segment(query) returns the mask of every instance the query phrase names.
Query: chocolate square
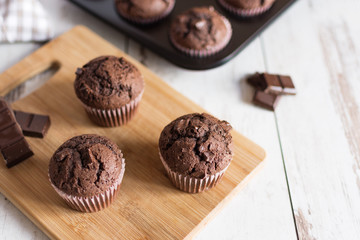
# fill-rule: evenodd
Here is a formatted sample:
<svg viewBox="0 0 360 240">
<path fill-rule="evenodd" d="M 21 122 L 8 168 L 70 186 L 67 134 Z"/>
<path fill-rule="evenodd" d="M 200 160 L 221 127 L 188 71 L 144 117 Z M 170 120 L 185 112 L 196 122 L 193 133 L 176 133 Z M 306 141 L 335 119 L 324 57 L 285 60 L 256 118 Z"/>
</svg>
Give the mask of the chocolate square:
<svg viewBox="0 0 360 240">
<path fill-rule="evenodd" d="M 17 122 L 16 123 L 15 117 L 10 107 L 3 97 L 0 97 L 0 120 L 1 124 L 0 135 L 0 151 L 3 156 L 6 163 L 7 167 L 11 167 L 33 155 L 33 153 L 25 139 L 21 129 Z"/>
<path fill-rule="evenodd" d="M 292 80 L 290 76 L 287 76 L 279 75 L 279 79 L 281 83 L 283 90 L 283 94 L 294 95 L 296 94 L 296 90 Z"/>
<path fill-rule="evenodd" d="M 264 108 L 274 111 L 277 105 L 280 98 L 280 96 L 275 94 L 267 93 L 258 90 L 258 91 L 255 92 L 253 100 L 254 104 L 255 104 Z"/>
<path fill-rule="evenodd" d="M 23 135 L 21 130 L 19 126 L 14 122 L 13 124 L 6 128 L 0 131 L 0 149 L 2 150 L 3 148 L 13 144 L 23 138 Z"/>
<path fill-rule="evenodd" d="M 19 163 L 32 156 L 34 154 L 33 153 L 25 139 L 24 138 L 19 141 L 13 144 L 2 149 L 1 152 L 3 156 L 6 163 L 6 166 L 9 168 Z"/>
<path fill-rule="evenodd" d="M 255 74 L 247 78 L 247 82 L 255 88 L 255 89 L 260 90 L 264 90 L 266 87 L 265 80 L 264 82 L 263 74 L 257 73 L 255 73 Z"/>
<path fill-rule="evenodd" d="M 283 89 L 279 79 L 277 75 L 270 74 L 264 73 L 263 76 L 264 81 L 266 86 L 264 90 L 265 93 L 270 93 L 278 95 L 282 93 Z"/>
<path fill-rule="evenodd" d="M 20 111 L 14 111 L 14 112 L 16 119 L 16 120 L 19 124 L 20 125 L 24 135 L 27 136 L 32 137 L 43 138 L 47 132 L 50 126 L 50 120 L 49 116 L 36 114 L 28 113 Z"/>
<path fill-rule="evenodd" d="M 10 109 L 6 109 L 8 108 L 4 109 L 0 112 L 0 131 L 8 127 L 14 123 L 15 121 L 14 116 Z"/>
<path fill-rule="evenodd" d="M 0 112 L 4 110 L 5 109 L 9 108 L 8 104 L 7 103 L 4 98 L 5 97 L 1 97 L 0 95 Z"/>
</svg>

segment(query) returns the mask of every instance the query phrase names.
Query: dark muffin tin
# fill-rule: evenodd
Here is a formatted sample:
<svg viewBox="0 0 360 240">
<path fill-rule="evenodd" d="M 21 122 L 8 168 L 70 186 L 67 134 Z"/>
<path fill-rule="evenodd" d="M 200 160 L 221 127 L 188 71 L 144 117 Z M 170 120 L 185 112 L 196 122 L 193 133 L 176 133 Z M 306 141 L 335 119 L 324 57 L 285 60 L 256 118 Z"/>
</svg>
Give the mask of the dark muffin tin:
<svg viewBox="0 0 360 240">
<path fill-rule="evenodd" d="M 134 24 L 120 17 L 116 10 L 114 0 L 70 0 L 74 3 L 117 28 L 136 40 L 143 45 L 175 64 L 184 68 L 196 70 L 200 70 L 214 68 L 227 62 L 235 56 L 258 34 L 293 3 L 297 0 L 277 0 L 269 11 L 259 16 L 250 18 L 241 18 L 232 14 L 227 11 L 215 0 L 177 0 L 174 8 L 171 14 L 166 18 L 155 24 L 143 26 Z M 190 8 L 197 6 L 210 6 L 214 6 L 216 10 L 228 18 L 232 26 L 233 31 L 233 35 L 228 45 L 220 52 L 212 56 L 204 58 L 196 58 L 186 55 L 173 47 L 168 38 L 168 32 L 172 19 L 182 12 Z"/>
</svg>

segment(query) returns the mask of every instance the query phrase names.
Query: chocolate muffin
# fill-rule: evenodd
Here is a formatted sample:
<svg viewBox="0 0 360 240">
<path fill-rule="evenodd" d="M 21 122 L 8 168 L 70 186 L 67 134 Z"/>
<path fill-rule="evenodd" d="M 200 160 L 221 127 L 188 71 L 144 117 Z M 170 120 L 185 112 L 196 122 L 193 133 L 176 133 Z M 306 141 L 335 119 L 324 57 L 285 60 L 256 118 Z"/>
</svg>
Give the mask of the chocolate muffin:
<svg viewBox="0 0 360 240">
<path fill-rule="evenodd" d="M 98 211 L 108 206 L 115 198 L 123 177 L 125 169 L 125 161 L 121 152 L 117 145 L 107 138 L 96 135 L 81 135 L 72 138 L 63 143 L 55 152 L 50 161 L 49 166 L 49 177 L 52 185 L 61 197 L 74 209 L 85 212 L 93 212 Z"/>
<path fill-rule="evenodd" d="M 115 0 L 117 10 L 120 15 L 126 19 L 135 23 L 142 24 L 150 24 L 158 21 L 164 18 L 170 14 L 173 9 L 175 4 L 175 0 Z"/>
<path fill-rule="evenodd" d="M 175 18 L 171 25 L 169 35 L 171 41 L 174 46 L 181 51 L 193 57 L 206 57 L 221 51 L 230 41 L 232 34 L 232 30 L 230 22 L 225 17 L 220 14 L 211 6 L 209 7 L 196 7 L 186 11 Z"/>
<path fill-rule="evenodd" d="M 221 121 L 211 115 L 204 113 L 194 113 L 180 117 L 173 121 L 164 128 L 160 136 L 159 145 L 160 157 L 170 178 L 174 185 L 184 191 L 192 193 L 201 192 L 211 188 L 216 185 L 223 175 L 230 163 L 233 155 L 232 148 L 232 137 L 230 133 L 231 127 L 226 121 Z"/>
<path fill-rule="evenodd" d="M 92 60 L 76 71 L 76 78 L 74 84 L 76 94 L 83 104 L 87 113 L 93 121 L 101 126 L 111 127 L 123 125 L 129 121 L 136 112 L 144 90 L 144 80 L 139 70 L 129 62 L 124 59 L 113 56 L 102 56 Z"/>
<path fill-rule="evenodd" d="M 272 6 L 275 1 L 276 0 L 219 0 L 219 3 L 226 9 L 231 12 L 240 16 L 247 17 L 256 16 L 261 14 L 267 11 Z"/>
</svg>

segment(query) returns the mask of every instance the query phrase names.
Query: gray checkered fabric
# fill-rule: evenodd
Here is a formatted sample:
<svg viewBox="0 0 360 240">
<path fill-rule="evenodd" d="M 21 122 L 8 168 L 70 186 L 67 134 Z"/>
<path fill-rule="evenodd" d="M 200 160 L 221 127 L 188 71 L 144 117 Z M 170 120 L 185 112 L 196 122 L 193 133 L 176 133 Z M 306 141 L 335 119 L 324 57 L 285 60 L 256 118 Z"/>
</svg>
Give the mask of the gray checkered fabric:
<svg viewBox="0 0 360 240">
<path fill-rule="evenodd" d="M 49 26 L 49 22 L 45 12 L 41 4 L 38 0 L 0 0 L 0 42 L 18 42 L 41 41 L 45 41 L 53 37 L 53 33 Z"/>
</svg>

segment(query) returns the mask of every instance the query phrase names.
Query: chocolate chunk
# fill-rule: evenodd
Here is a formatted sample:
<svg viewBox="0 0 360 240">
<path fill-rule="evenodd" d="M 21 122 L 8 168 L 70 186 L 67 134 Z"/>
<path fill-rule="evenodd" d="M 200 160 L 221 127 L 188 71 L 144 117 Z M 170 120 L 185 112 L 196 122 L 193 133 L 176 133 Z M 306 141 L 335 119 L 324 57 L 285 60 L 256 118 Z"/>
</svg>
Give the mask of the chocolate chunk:
<svg viewBox="0 0 360 240">
<path fill-rule="evenodd" d="M 247 81 L 251 85 L 257 89 L 262 91 L 266 93 L 269 93 L 279 95 L 294 95 L 296 94 L 296 90 L 294 85 L 290 77 L 289 76 L 277 75 L 265 73 L 259 74 L 261 73 L 255 73 L 255 74 L 249 77 Z"/>
<path fill-rule="evenodd" d="M 47 132 L 50 126 L 50 120 L 49 116 L 43 115 L 35 114 L 19 111 L 14 110 L 14 115 L 15 113 L 16 120 L 20 126 L 24 135 L 27 136 L 32 137 L 43 138 Z"/>
<path fill-rule="evenodd" d="M 81 75 L 83 72 L 82 68 L 77 68 L 76 73 L 75 71 L 76 75 Z"/>
<path fill-rule="evenodd" d="M 8 105 L 4 98 L 0 96 L 0 112 L 1 112 L 9 107 L 8 106 Z"/>
<path fill-rule="evenodd" d="M 283 94 L 295 95 L 296 94 L 296 90 L 292 80 L 290 76 L 285 76 L 279 75 L 279 79 L 281 83 L 283 90 Z"/>
<path fill-rule="evenodd" d="M 279 79 L 277 75 L 274 75 L 265 73 L 261 75 L 265 83 L 266 88 L 264 90 L 265 93 L 270 93 L 278 95 L 282 93 L 283 91 L 282 86 Z"/>
<path fill-rule="evenodd" d="M 0 110 L 0 131 L 8 127 L 13 124 L 12 119 L 13 119 L 13 115 L 11 111 L 8 109 L 4 108 Z"/>
<path fill-rule="evenodd" d="M 206 26 L 206 21 L 204 20 L 200 20 L 194 23 L 196 29 L 200 30 Z"/>
<path fill-rule="evenodd" d="M 33 155 L 33 153 L 30 148 L 27 142 L 24 138 L 23 138 L 11 145 L 1 150 L 1 151 L 6 162 L 6 166 L 9 168 L 25 160 Z"/>
<path fill-rule="evenodd" d="M 1 96 L 0 98 L 0 124 L 1 122 L 0 131 L 0 150 L 4 158 L 7 167 L 9 168 L 19 163 L 33 155 L 33 153 L 28 144 L 24 138 L 24 136 L 20 127 L 16 122 L 15 117 L 11 109 L 6 102 Z"/>
<path fill-rule="evenodd" d="M 0 131 L 0 149 L 4 149 L 6 147 L 15 143 L 19 141 L 24 137 L 20 128 L 16 123 L 17 122 L 13 121 L 13 124 Z"/>
<path fill-rule="evenodd" d="M 265 87 L 265 82 L 262 77 L 262 74 L 258 73 L 255 73 L 255 74 L 247 78 L 247 82 L 255 88 L 255 89 L 260 90 L 264 90 L 266 86 Z"/>
<path fill-rule="evenodd" d="M 269 93 L 266 93 L 262 91 L 257 90 L 255 93 L 253 100 L 253 101 L 255 104 L 267 109 L 274 111 L 277 105 L 280 98 L 280 96 L 278 95 L 273 94 Z"/>
</svg>

